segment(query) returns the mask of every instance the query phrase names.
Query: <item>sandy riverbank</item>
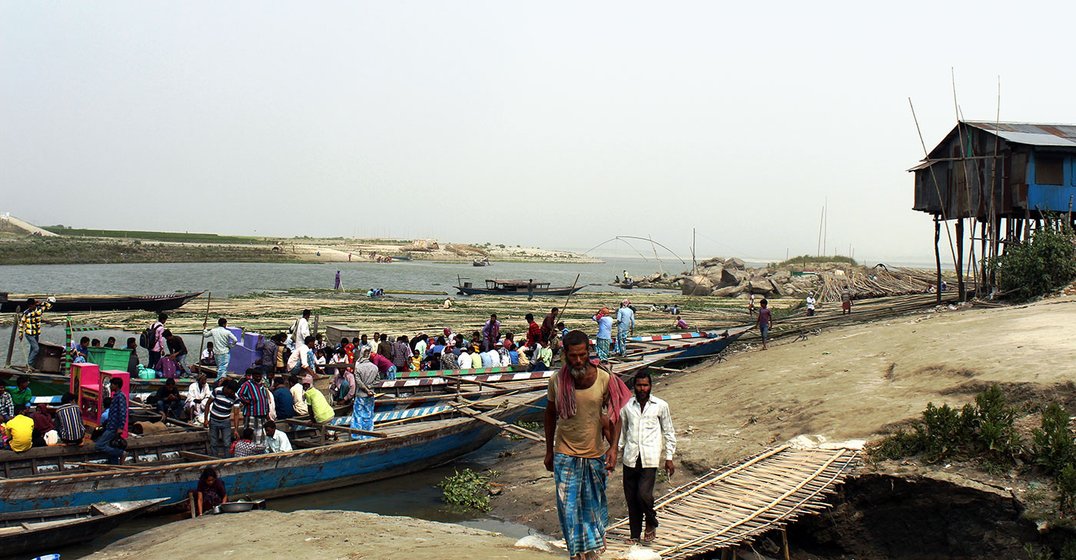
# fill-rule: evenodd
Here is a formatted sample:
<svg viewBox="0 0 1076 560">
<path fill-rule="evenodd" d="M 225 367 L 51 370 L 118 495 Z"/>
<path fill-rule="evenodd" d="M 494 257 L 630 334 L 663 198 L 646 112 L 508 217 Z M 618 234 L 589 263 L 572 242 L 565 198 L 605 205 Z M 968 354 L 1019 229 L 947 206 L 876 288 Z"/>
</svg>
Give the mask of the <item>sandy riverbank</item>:
<svg viewBox="0 0 1076 560">
<path fill-rule="evenodd" d="M 681 471 L 655 492 L 686 482 L 697 474 L 799 435 L 821 435 L 831 440 L 868 438 L 885 431 L 887 426 L 919 416 L 928 402 L 962 405 L 972 400 L 975 393 L 994 383 L 1061 399 L 1071 389 L 1072 365 L 1076 360 L 1076 340 L 1064 326 L 1076 322 L 1076 299 L 1068 296 L 1017 307 L 928 312 L 827 330 L 804 341 L 776 343 L 767 352 L 755 348 L 731 354 L 726 361 L 705 365 L 655 381 L 654 393 L 670 402 L 677 431 Z M 542 448 L 530 445 L 495 466 L 506 489 L 503 495 L 494 499 L 494 514 L 558 535 L 551 479 L 542 466 Z M 624 515 L 620 475 L 615 473 L 609 480 L 611 517 Z"/>
<path fill-rule="evenodd" d="M 95 560 L 130 558 L 180 559 L 221 557 L 236 558 L 255 558 L 396 560 L 402 558 L 419 560 L 486 559 L 535 560 L 557 558 L 555 554 L 514 548 L 515 540 L 496 533 L 467 528 L 459 525 L 349 511 L 318 510 L 293 512 L 257 511 L 241 514 L 209 516 L 167 524 L 124 539 L 88 557 Z"/>
</svg>

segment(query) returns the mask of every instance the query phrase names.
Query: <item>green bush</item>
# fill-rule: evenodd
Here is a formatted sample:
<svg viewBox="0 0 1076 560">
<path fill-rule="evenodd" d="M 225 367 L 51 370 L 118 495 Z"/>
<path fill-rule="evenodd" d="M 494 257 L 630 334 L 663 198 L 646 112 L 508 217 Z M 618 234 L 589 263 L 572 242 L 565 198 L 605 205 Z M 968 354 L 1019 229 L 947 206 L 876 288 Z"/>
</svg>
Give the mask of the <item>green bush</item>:
<svg viewBox="0 0 1076 560">
<path fill-rule="evenodd" d="M 875 459 L 896 459 L 922 453 L 927 462 L 943 461 L 955 456 L 969 457 L 985 455 L 985 464 L 993 471 L 1002 472 L 1020 450 L 1020 439 L 1015 428 L 1016 410 L 1007 403 L 1002 390 L 995 384 L 975 397 L 975 404 L 966 404 L 959 411 L 945 404 L 939 407 L 929 402 L 920 420 L 914 424 L 911 431 L 901 430 L 884 438 L 872 446 L 870 453 Z"/>
<path fill-rule="evenodd" d="M 1058 476 L 1066 466 L 1076 461 L 1076 447 L 1069 429 L 1069 415 L 1063 407 L 1056 403 L 1052 403 L 1042 412 L 1041 428 L 1034 429 L 1032 437 L 1035 462 L 1051 475 Z"/>
<path fill-rule="evenodd" d="M 990 263 L 990 267 L 997 275 L 999 290 L 1008 297 L 1019 301 L 1031 299 L 1061 288 L 1076 279 L 1076 252 L 1072 232 L 1067 230 L 1060 232 L 1050 228 L 1036 230 L 1029 242 L 1008 245 L 1002 255 Z"/>
<path fill-rule="evenodd" d="M 1015 428 L 1015 409 L 1007 404 L 1004 394 L 997 385 L 994 385 L 976 396 L 978 438 L 979 442 L 986 450 L 995 454 L 1010 454 L 1019 448 L 1020 440 Z M 969 407 L 965 407 L 966 414 Z"/>
<path fill-rule="evenodd" d="M 463 510 L 473 510 L 484 512 L 491 510 L 489 489 L 488 485 L 491 477 L 495 474 L 491 471 L 485 475 L 477 473 L 466 467 L 461 471 L 455 471 L 453 475 L 448 476 L 437 485 L 442 491 L 442 499 L 454 509 Z"/>
<path fill-rule="evenodd" d="M 1066 514 L 1071 514 L 1074 510 L 1074 505 L 1076 505 L 1076 466 L 1069 464 L 1063 467 L 1057 478 L 1057 486 L 1061 511 Z"/>
</svg>

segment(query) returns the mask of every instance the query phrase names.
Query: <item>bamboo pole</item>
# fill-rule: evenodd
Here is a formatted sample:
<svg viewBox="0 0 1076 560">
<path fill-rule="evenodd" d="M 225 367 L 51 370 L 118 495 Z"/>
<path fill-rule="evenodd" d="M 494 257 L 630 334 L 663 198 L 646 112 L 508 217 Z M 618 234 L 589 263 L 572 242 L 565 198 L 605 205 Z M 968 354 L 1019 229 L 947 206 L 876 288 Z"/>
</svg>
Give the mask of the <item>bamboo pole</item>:
<svg viewBox="0 0 1076 560">
<path fill-rule="evenodd" d="M 199 351 L 195 361 L 200 364 L 205 342 L 205 330 L 208 325 L 208 319 L 210 311 L 211 297 L 211 292 L 207 292 L 207 304 L 201 333 L 200 334 L 200 342 Z"/>
</svg>

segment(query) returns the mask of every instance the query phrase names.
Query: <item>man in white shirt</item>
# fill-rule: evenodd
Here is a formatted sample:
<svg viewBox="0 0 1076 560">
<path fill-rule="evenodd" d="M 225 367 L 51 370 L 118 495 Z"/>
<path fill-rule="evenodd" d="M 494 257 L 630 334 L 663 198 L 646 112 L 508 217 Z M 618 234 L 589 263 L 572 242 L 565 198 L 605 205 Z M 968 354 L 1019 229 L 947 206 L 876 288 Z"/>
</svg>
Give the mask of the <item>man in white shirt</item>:
<svg viewBox="0 0 1076 560">
<path fill-rule="evenodd" d="M 806 299 L 806 312 L 807 316 L 813 316 L 815 313 L 815 309 L 816 301 L 814 297 L 813 292 L 810 292 Z"/>
<path fill-rule="evenodd" d="M 206 407 L 208 404 L 212 394 L 212 388 L 208 385 L 206 374 L 200 374 L 197 378 L 195 382 L 191 383 L 188 389 L 185 403 L 185 407 L 189 412 L 192 423 L 200 425 L 204 416 Z"/>
<path fill-rule="evenodd" d="M 288 452 L 293 450 L 290 440 L 284 432 L 277 429 L 274 421 L 271 420 L 266 422 L 263 426 L 265 433 L 265 444 L 267 453 Z"/>
<path fill-rule="evenodd" d="M 227 329 L 227 320 L 224 318 L 219 318 L 217 327 L 204 331 L 204 338 L 212 338 L 215 359 L 218 371 L 218 378 L 222 379 L 227 375 L 230 358 L 230 352 L 232 348 L 238 344 L 238 338 Z"/>
<path fill-rule="evenodd" d="M 458 357 L 458 361 L 459 369 L 472 369 L 472 357 L 467 348 L 462 349 Z"/>
<path fill-rule="evenodd" d="M 302 316 L 294 322 L 290 330 L 289 348 L 293 348 L 310 336 L 310 330 L 309 321 L 311 314 L 311 310 L 307 309 L 302 311 Z"/>
<path fill-rule="evenodd" d="M 303 339 L 297 341 L 286 365 L 289 374 L 301 377 L 306 374 L 314 371 L 315 364 L 311 363 L 310 358 L 311 353 L 310 348 Z M 312 339 L 314 337 L 306 337 Z"/>
<path fill-rule="evenodd" d="M 634 397 L 620 410 L 621 434 L 619 441 L 619 455 L 622 459 L 624 491 L 629 513 L 630 539 L 639 540 L 642 533 L 642 542 L 647 543 L 654 541 L 658 524 L 654 507 L 654 486 L 658 467 L 663 463 L 664 470 L 671 477 L 675 470 L 673 461 L 676 445 L 675 434 L 668 405 L 665 401 L 651 395 L 651 376 L 643 370 L 634 376 Z M 646 532 L 641 533 L 644 517 L 646 522 Z"/>
</svg>

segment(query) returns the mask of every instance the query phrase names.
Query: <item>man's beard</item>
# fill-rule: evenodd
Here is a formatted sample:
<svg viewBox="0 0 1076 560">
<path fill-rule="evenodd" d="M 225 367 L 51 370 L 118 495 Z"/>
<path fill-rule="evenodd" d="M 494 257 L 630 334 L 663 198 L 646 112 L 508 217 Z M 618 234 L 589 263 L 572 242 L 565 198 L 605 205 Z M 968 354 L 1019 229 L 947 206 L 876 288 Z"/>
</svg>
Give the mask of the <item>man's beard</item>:
<svg viewBox="0 0 1076 560">
<path fill-rule="evenodd" d="M 583 379 L 587 373 L 587 369 L 585 365 L 579 368 L 573 367 L 569 368 L 569 372 L 574 380 L 578 381 Z"/>
</svg>

